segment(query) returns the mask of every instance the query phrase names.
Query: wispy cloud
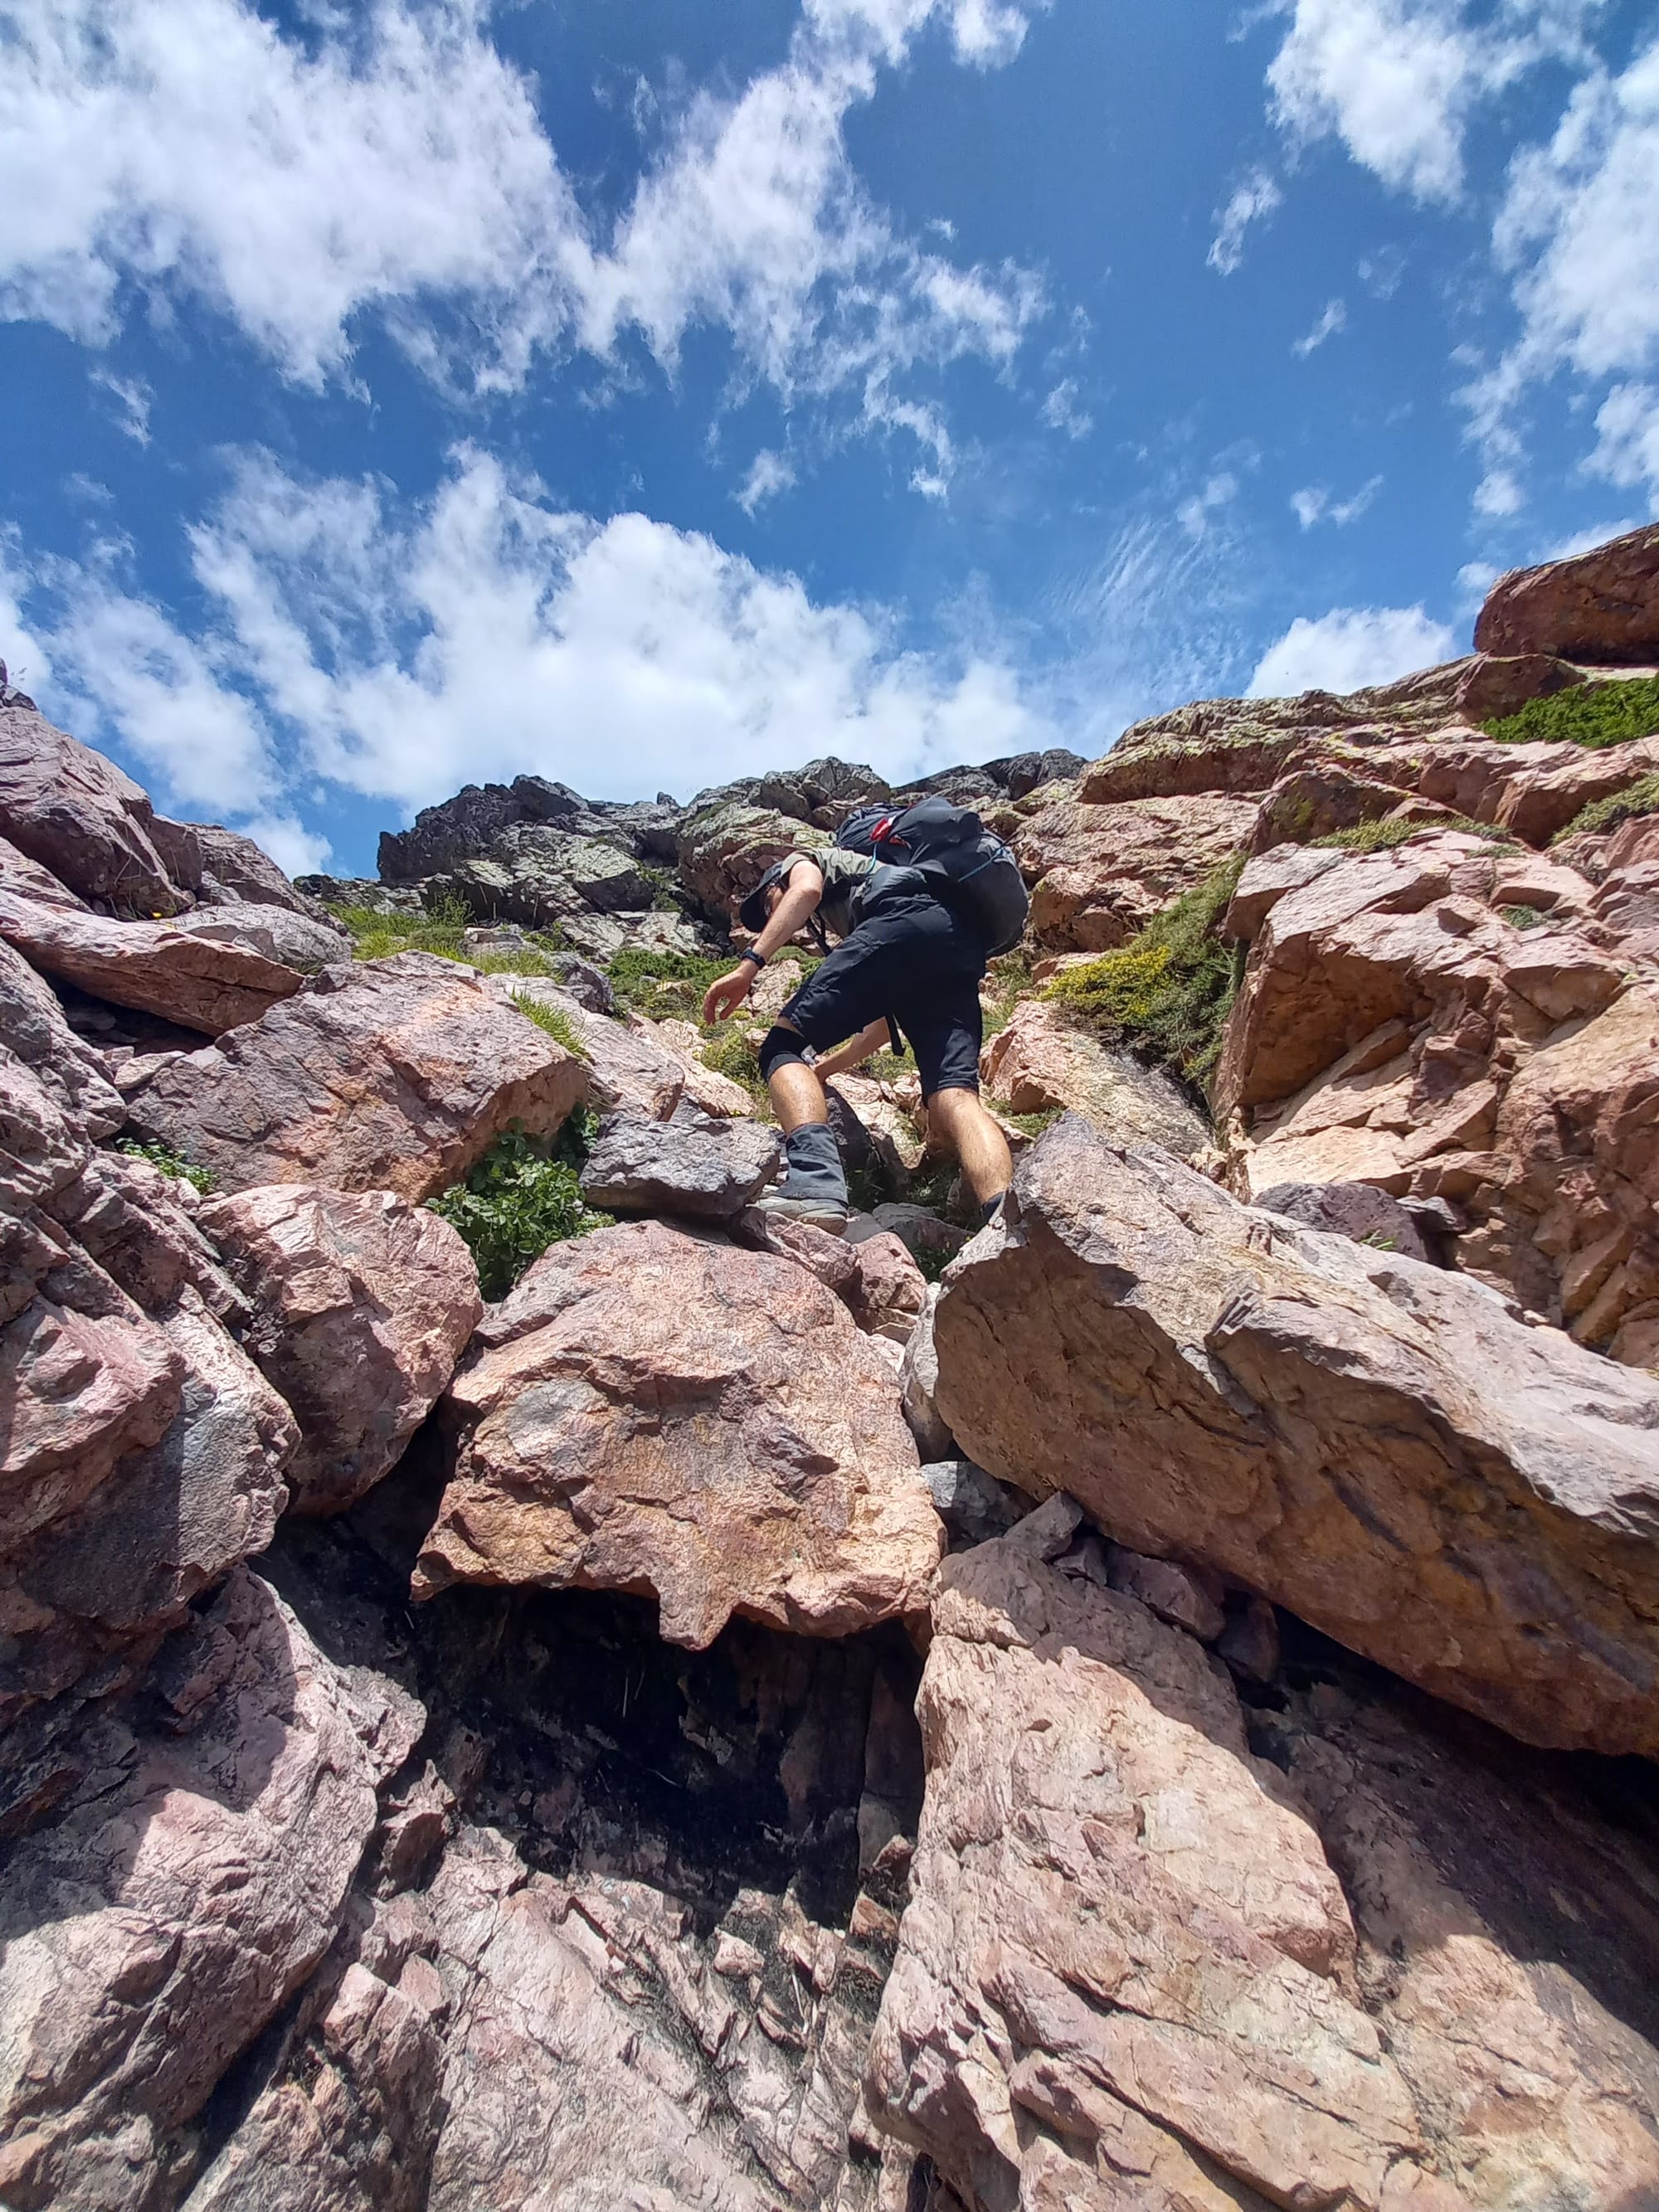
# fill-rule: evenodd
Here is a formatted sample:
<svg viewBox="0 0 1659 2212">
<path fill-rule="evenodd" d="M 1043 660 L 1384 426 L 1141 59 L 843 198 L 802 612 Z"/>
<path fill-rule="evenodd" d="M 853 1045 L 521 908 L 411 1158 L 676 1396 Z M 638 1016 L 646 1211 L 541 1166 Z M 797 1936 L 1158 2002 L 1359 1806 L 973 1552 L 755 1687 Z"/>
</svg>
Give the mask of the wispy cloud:
<svg viewBox="0 0 1659 2212">
<path fill-rule="evenodd" d="M 1359 519 L 1370 507 L 1384 481 L 1381 474 L 1372 477 L 1346 501 L 1336 501 L 1328 486 L 1307 487 L 1292 493 L 1290 503 L 1302 529 L 1307 531 L 1323 520 L 1344 528 Z"/>
<path fill-rule="evenodd" d="M 756 456 L 744 483 L 732 495 L 738 503 L 751 518 L 761 505 L 796 483 L 796 471 L 787 457 L 769 449 L 762 449 Z"/>
<path fill-rule="evenodd" d="M 1040 417 L 1046 427 L 1062 432 L 1074 441 L 1087 437 L 1094 428 L 1093 417 L 1079 403 L 1079 387 L 1076 380 L 1067 377 L 1048 392 L 1040 410 Z"/>
<path fill-rule="evenodd" d="M 1267 219 L 1283 204 L 1283 191 L 1268 171 L 1257 167 L 1246 175 L 1234 188 L 1224 206 L 1217 214 L 1218 229 L 1206 257 L 1207 264 L 1224 275 L 1232 275 L 1243 264 L 1245 235 L 1251 224 Z"/>
<path fill-rule="evenodd" d="M 1291 350 L 1297 356 L 1306 358 L 1324 343 L 1329 337 L 1343 330 L 1346 323 L 1346 309 L 1345 301 L 1335 297 L 1328 302 L 1310 331 L 1293 343 Z"/>
<path fill-rule="evenodd" d="M 117 427 L 142 448 L 150 443 L 149 417 L 154 396 L 150 386 L 141 378 L 124 379 L 107 370 L 96 368 L 92 374 L 91 383 L 109 394 L 118 406 Z"/>
</svg>

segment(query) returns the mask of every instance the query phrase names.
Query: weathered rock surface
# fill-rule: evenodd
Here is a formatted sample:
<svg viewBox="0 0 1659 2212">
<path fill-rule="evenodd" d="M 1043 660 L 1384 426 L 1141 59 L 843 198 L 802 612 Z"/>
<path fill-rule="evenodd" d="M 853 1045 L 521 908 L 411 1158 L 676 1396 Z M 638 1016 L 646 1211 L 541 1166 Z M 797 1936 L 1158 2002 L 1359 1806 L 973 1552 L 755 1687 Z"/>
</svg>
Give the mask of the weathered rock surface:
<svg viewBox="0 0 1659 2212">
<path fill-rule="evenodd" d="M 533 1136 L 552 1136 L 584 1092 L 583 1063 L 461 968 L 433 956 L 409 951 L 385 960 L 328 969 L 258 1022 L 229 1034 L 221 1045 L 162 1065 L 128 1100 L 133 1128 L 212 1171 L 225 1192 L 269 1183 L 306 1182 L 347 1190 L 386 1189 L 413 1203 L 459 1180 L 513 1121 Z"/>
<path fill-rule="evenodd" d="M 665 1121 L 675 1110 L 686 1088 L 685 1073 L 677 1058 L 649 1036 L 590 1007 L 568 990 L 538 977 L 507 973 L 490 976 L 490 986 L 514 1004 L 538 1004 L 561 1013 L 579 1041 L 586 1066 L 590 1102 L 606 1109 L 632 1109 L 654 1121 Z"/>
<path fill-rule="evenodd" d="M 1542 859 L 1504 860 L 1469 837 L 1442 836 L 1373 855 L 1346 854 L 1297 884 L 1267 857 L 1246 867 L 1233 908 L 1255 927 L 1251 958 L 1227 1030 L 1213 1092 L 1234 1189 L 1246 1196 L 1285 1182 L 1370 1183 L 1400 1199 L 1444 1200 L 1458 1212 L 1455 1258 L 1586 1342 L 1632 1359 L 1659 1310 L 1659 1240 L 1651 1210 L 1659 1185 L 1659 979 L 1622 940 L 1609 945 L 1592 901 L 1625 884 L 1611 878 L 1601 892 Z"/>
<path fill-rule="evenodd" d="M 0 703 L 0 834 L 81 898 L 106 903 L 122 914 L 168 915 L 185 904 L 150 835 L 154 815 L 147 794 L 111 762 L 54 727 L 29 704 Z"/>
<path fill-rule="evenodd" d="M 721 800 L 692 811 L 683 826 L 678 873 L 687 890 L 707 911 L 721 915 L 730 913 L 773 863 L 796 849 L 809 851 L 832 842 L 827 834 L 801 819 L 793 819 L 769 806 Z"/>
<path fill-rule="evenodd" d="M 987 1096 L 1014 1115 L 1031 1115 L 1060 1108 L 1078 1110 L 1115 1140 L 1128 1144 L 1154 1143 L 1188 1158 L 1209 1144 L 1209 1132 L 1194 1107 L 1170 1078 L 1122 1050 L 1108 1047 L 1065 1021 L 1054 1009 L 1035 999 L 1018 1005 L 1006 1025 L 991 1039 L 981 1055 L 981 1072 Z"/>
<path fill-rule="evenodd" d="M 246 947 L 298 974 L 312 974 L 325 966 L 352 957 L 349 940 L 338 927 L 317 920 L 295 905 L 240 901 L 200 907 L 173 918 L 169 927 L 194 937 Z"/>
<path fill-rule="evenodd" d="M 0 939 L 0 1046 L 26 1069 L 61 1113 L 69 1113 L 88 1136 L 103 1138 L 118 1130 L 126 1117 L 120 1095 L 110 1082 L 103 1058 L 70 1030 L 60 1004 L 48 984 L 9 945 Z"/>
<path fill-rule="evenodd" d="M 212 1036 L 259 1018 L 299 988 L 301 978 L 293 969 L 247 945 L 180 931 L 166 923 L 114 921 L 0 893 L 0 934 L 34 967 L 100 997 Z"/>
<path fill-rule="evenodd" d="M 193 893 L 210 907 L 243 904 L 276 908 L 316 918 L 316 911 L 273 860 L 254 841 L 222 825 L 175 822 L 160 815 L 150 817 L 149 834 L 173 883 Z"/>
<path fill-rule="evenodd" d="M 348 1686 L 263 1583 L 242 1572 L 167 1650 L 156 1684 L 164 1711 L 155 1732 L 111 1718 L 99 1730 L 94 1770 L 58 1821 L 15 1846 L 0 1905 L 0 2189 L 13 2205 L 82 2209 L 166 2207 L 183 2193 L 195 2152 L 192 2125 L 224 2071 L 302 1984 L 329 1948 L 359 1857 L 376 1820 L 374 1781 L 407 1750 L 410 1730 L 373 1705 L 367 1684 Z"/>
<path fill-rule="evenodd" d="M 874 2037 L 867 2093 L 878 2118 L 927 2154 L 970 2212 L 1216 2211 L 1321 2204 L 1363 2212 L 1552 2201 L 1637 2207 L 1659 2186 L 1652 2048 L 1625 2025 L 1640 1974 L 1608 1990 L 1627 1866 L 1597 1867 L 1595 1905 L 1558 1949 L 1567 1915 L 1550 1893 L 1564 1863 L 1559 1838 L 1519 1789 L 1511 1827 L 1498 1787 L 1384 1705 L 1323 1735 L 1300 1700 L 1272 1737 L 1293 1779 L 1252 1756 L 1237 1698 L 1199 1645 L 1134 1601 L 1034 1557 L 1021 1529 L 946 1563 L 920 1700 L 928 1786 L 901 1944 Z M 1466 1807 L 1493 1848 L 1478 1871 L 1462 1855 Z M 1557 1939 L 1532 1949 L 1528 1917 Z"/>
<path fill-rule="evenodd" d="M 584 1201 L 598 1210 L 619 1213 L 661 1212 L 691 1219 L 726 1220 L 749 1206 L 775 1173 L 781 1157 L 781 1139 L 774 1126 L 711 1115 L 683 1101 L 665 1122 L 635 1113 L 613 1113 L 602 1123 L 580 1176 Z"/>
<path fill-rule="evenodd" d="M 951 1268 L 934 1318 L 938 1409 L 963 1454 L 1036 1494 L 1067 1488 L 1125 1545 L 1209 1566 L 1268 1596 L 1406 1677 L 1536 1743 L 1651 1752 L 1659 1742 L 1659 1638 L 1654 1627 L 1659 1579 L 1659 1382 L 1580 1351 L 1559 1333 L 1516 1323 L 1480 1285 L 1248 1210 L 1166 1156 L 1122 1152 L 1068 1116 L 1021 1159 L 1002 1224 L 982 1232 Z"/>
<path fill-rule="evenodd" d="M 843 1294 L 856 1322 L 866 1333 L 883 1336 L 906 1346 L 927 1304 L 927 1282 L 902 1239 L 885 1230 L 850 1247 L 852 1264 L 848 1283 Z"/>
<path fill-rule="evenodd" d="M 1031 935 L 1037 945 L 1052 951 L 1110 950 L 1131 937 L 1163 906 L 1249 843 L 1258 811 L 1252 800 L 1207 794 L 1129 800 L 1111 805 L 1066 800 L 1036 814 L 1016 833 L 1014 848 L 1032 889 Z"/>
<path fill-rule="evenodd" d="M 942 1538 L 896 1401 L 890 1370 L 836 1297 L 795 1263 L 720 1246 L 654 1222 L 623 1225 L 550 1250 L 484 1322 L 451 1389 L 447 1416 L 455 1437 L 453 1475 L 416 1571 L 419 1595 L 456 1580 L 655 1592 L 665 1638 L 700 1647 L 735 1613 L 811 1634 L 836 1635 L 924 1607 Z"/>
<path fill-rule="evenodd" d="M 1431 1258 L 1413 1214 L 1397 1200 L 1376 1186 L 1355 1182 L 1322 1184 L 1284 1183 L 1255 1193 L 1252 1202 L 1258 1206 L 1281 1214 L 1308 1227 L 1344 1236 L 1419 1261 Z"/>
<path fill-rule="evenodd" d="M 4 838 L 0 838 L 0 892 L 33 901 L 40 904 L 61 907 L 76 911 L 86 911 L 86 902 L 45 868 Z"/>
<path fill-rule="evenodd" d="M 629 1028 L 670 1054 L 678 1063 L 684 1077 L 684 1097 L 706 1113 L 730 1118 L 748 1119 L 756 1116 L 756 1098 L 744 1085 L 708 1066 L 701 1054 L 701 1033 L 692 1023 L 674 1019 L 651 1021 L 637 1015 L 629 1019 Z"/>
<path fill-rule="evenodd" d="M 295 1510 L 313 1514 L 343 1510 L 389 1472 L 444 1389 L 483 1310 L 473 1259 L 449 1224 L 385 1192 L 349 1194 L 301 1184 L 258 1188 L 210 1202 L 198 1218 L 250 1303 L 245 1346 L 299 1421 L 299 1447 L 285 1470 Z"/>
<path fill-rule="evenodd" d="M 97 1697 L 128 1685 L 196 1597 L 269 1543 L 288 1495 L 283 1475 L 298 1438 L 288 1408 L 192 1291 L 185 1290 L 156 1326 L 177 1358 L 179 1410 L 155 1444 L 122 1455 L 81 1503 L 46 1520 L 0 1557 L 0 1617 L 10 1650 L 6 1685 L 0 1693 L 0 1731 L 14 1728 L 28 1709 L 65 1696 Z"/>
<path fill-rule="evenodd" d="M 1497 653 L 1543 652 L 1593 662 L 1635 664 L 1659 662 L 1659 525 L 1649 525 L 1579 555 L 1505 574 L 1493 586 L 1476 622 L 1474 641 L 1480 651 Z"/>
</svg>

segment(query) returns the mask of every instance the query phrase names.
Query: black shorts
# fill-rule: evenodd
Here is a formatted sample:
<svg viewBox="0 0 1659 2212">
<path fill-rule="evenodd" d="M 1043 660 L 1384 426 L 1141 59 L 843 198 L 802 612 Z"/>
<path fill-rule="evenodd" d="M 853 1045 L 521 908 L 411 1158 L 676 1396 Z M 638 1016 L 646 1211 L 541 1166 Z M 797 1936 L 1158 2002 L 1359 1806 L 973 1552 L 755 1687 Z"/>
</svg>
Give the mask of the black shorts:
<svg viewBox="0 0 1659 2212">
<path fill-rule="evenodd" d="M 793 1025 L 816 1051 L 830 1049 L 884 1017 L 901 1032 L 915 1052 L 924 1098 L 944 1088 L 977 1091 L 983 1024 L 978 989 L 987 967 L 984 945 L 976 932 L 930 896 L 888 908 L 860 922 L 844 942 L 833 950 L 781 1010 L 781 1019 Z"/>
</svg>

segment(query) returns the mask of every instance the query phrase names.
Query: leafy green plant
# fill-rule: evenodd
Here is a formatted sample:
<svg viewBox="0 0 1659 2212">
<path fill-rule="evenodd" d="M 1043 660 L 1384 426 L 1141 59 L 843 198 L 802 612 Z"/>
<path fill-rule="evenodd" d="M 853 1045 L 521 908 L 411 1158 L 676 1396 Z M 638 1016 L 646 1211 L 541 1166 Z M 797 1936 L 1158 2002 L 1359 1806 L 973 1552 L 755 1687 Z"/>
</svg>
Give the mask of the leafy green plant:
<svg viewBox="0 0 1659 2212">
<path fill-rule="evenodd" d="M 169 1176 L 187 1182 L 200 1194 L 206 1194 L 216 1188 L 216 1178 L 212 1171 L 190 1163 L 160 1139 L 142 1141 L 135 1139 L 118 1139 L 113 1148 L 128 1157 L 145 1161 Z"/>
<path fill-rule="evenodd" d="M 587 1049 L 570 1018 L 562 1009 L 549 1006 L 531 994 L 513 993 L 514 1006 L 532 1022 L 577 1058 L 586 1060 L 590 1057 Z"/>
<path fill-rule="evenodd" d="M 706 1033 L 701 1056 L 708 1067 L 746 1088 L 763 1106 L 769 1103 L 769 1089 L 758 1066 L 757 1048 L 749 1036 L 753 1023 L 741 1016 L 721 1028 Z"/>
<path fill-rule="evenodd" d="M 1245 855 L 1240 854 L 1224 864 L 1155 916 L 1128 945 L 1056 977 L 1042 994 L 1060 1013 L 1097 1036 L 1131 1045 L 1197 1090 L 1206 1082 L 1219 1055 L 1223 1025 L 1237 992 L 1243 952 L 1222 940 L 1218 927 L 1242 872 Z"/>
<path fill-rule="evenodd" d="M 1548 915 L 1529 905 L 1519 904 L 1499 907 L 1498 910 L 1501 919 L 1516 930 L 1526 931 L 1547 925 L 1551 918 Z"/>
<path fill-rule="evenodd" d="M 555 1243 L 576 1237 L 611 1224 L 611 1217 L 587 1208 L 582 1200 L 576 1168 L 531 1139 L 516 1123 L 495 1140 L 466 1179 L 428 1201 L 428 1208 L 459 1231 L 472 1254 L 483 1296 L 492 1301 L 503 1297 L 537 1258 Z"/>
<path fill-rule="evenodd" d="M 1598 834 L 1612 830 L 1628 820 L 1659 812 L 1659 772 L 1641 777 L 1621 792 L 1589 803 L 1551 841 L 1558 844 L 1580 834 Z"/>
<path fill-rule="evenodd" d="M 1489 720 L 1483 726 L 1487 734 L 1503 743 L 1540 741 L 1571 742 L 1589 749 L 1601 749 L 1659 733 L 1659 677 L 1584 683 L 1529 702 L 1512 715 Z"/>
</svg>

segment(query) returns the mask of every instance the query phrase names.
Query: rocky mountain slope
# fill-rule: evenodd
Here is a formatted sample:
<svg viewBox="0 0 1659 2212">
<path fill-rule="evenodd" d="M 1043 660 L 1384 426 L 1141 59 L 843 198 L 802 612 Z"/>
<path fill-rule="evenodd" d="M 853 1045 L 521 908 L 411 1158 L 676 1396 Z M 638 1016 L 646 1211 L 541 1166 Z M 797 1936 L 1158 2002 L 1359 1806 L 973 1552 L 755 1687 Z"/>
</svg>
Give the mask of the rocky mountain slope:
<svg viewBox="0 0 1659 2212">
<path fill-rule="evenodd" d="M 775 962 L 750 1015 L 711 1033 L 695 1017 L 743 890 L 886 786 L 839 761 L 648 805 L 596 804 L 540 778 L 467 791 L 383 840 L 378 883 L 289 882 L 245 838 L 161 818 L 130 779 L 7 692 L 0 717 L 0 2205 L 89 2212 L 1655 2212 L 1659 2180 L 1659 528 L 1497 586 L 1469 659 L 1350 699 L 1202 702 L 1134 729 L 1100 762 L 1037 755 L 931 778 L 1012 839 L 1034 891 L 1030 940 L 988 978 L 984 1081 L 1018 1154 L 1002 1218 L 969 1239 L 902 1060 L 836 1082 L 835 1123 L 866 1208 L 845 1243 L 750 1211 L 780 1152 L 756 1085 L 751 1039 L 814 954 Z"/>
</svg>

